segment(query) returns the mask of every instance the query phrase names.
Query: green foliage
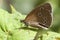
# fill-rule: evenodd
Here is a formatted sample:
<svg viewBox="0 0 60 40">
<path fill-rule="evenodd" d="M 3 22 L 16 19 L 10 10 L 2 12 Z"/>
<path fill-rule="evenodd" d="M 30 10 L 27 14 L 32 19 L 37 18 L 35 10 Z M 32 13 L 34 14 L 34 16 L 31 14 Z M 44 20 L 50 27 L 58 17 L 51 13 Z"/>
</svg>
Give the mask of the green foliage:
<svg viewBox="0 0 60 40">
<path fill-rule="evenodd" d="M 11 3 L 10 0 L 3 0 L 0 5 L 2 7 L 0 8 L 0 40 L 33 40 L 35 38 L 35 36 L 38 30 L 34 28 L 32 28 L 30 26 L 28 27 L 27 26 L 26 27 L 24 23 L 20 22 L 20 20 L 23 20 L 26 17 L 26 15 L 21 15 L 26 13 L 26 14 L 30 12 L 34 8 L 35 8 L 35 6 L 37 6 L 37 5 L 46 2 L 47 1 L 47 2 L 50 2 L 52 4 L 52 8 L 53 8 L 53 25 L 52 26 L 51 29 L 50 29 L 51 31 L 46 31 L 46 30 L 39 30 L 40 32 L 39 34 L 40 34 L 38 40 L 44 39 L 43 40 L 60 40 L 60 4 L 59 4 L 60 3 L 59 0 L 42 0 L 42 1 L 41 0 L 11 0 Z M 11 5 L 13 5 L 15 7 L 11 9 Z M 41 35 L 42 33 L 42 37 L 40 38 Z M 7 1 L 9 1 L 8 3 Z M 1 8 L 3 8 L 2 10 Z M 4 11 L 3 9 L 5 9 Z M 14 9 L 13 11 L 12 9 Z M 14 9 L 14 8 L 16 8 Z M 17 9 L 15 10 L 15 9 Z M 16 11 L 16 10 L 18 10 Z M 17 12 L 17 11 L 19 11 Z M 11 12 L 9 13 L 9 12 Z M 20 12 L 22 12 L 20 13 Z M 59 32 L 57 33 L 57 32 Z M 10 4 L 11 4 L 11 5 Z M 45 32 L 46 31 L 46 32 Z"/>
<path fill-rule="evenodd" d="M 0 9 L 0 40 L 33 40 L 36 34 L 36 31 L 29 30 L 27 29 L 28 30 L 22 29 L 20 29 L 18 28 L 25 27 L 25 25 L 19 21 L 21 20 L 19 19 L 24 19 L 25 15 L 23 15 L 20 13 L 16 11 L 13 11 L 12 14 L 10 14 L 6 11 L 2 9 Z M 49 31 L 45 34 L 43 34 L 43 40 L 55 40 L 57 38 L 55 37 L 60 38 L 60 34 L 53 32 Z M 47 34 L 48 34 L 48 35 L 47 36 Z"/>
</svg>

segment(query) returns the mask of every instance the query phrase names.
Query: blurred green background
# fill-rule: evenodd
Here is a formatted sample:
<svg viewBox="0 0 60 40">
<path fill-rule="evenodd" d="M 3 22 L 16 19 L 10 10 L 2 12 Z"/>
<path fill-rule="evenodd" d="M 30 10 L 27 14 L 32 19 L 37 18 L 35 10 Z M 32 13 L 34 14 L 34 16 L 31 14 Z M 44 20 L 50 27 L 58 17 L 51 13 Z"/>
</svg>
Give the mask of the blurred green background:
<svg viewBox="0 0 60 40">
<path fill-rule="evenodd" d="M 24 19 L 26 15 L 30 12 L 37 6 L 46 2 L 47 3 L 47 2 L 50 3 L 52 5 L 52 10 L 54 11 L 52 13 L 53 14 L 53 22 L 51 28 L 50 29 L 52 31 L 59 34 L 55 34 L 50 32 L 49 33 L 51 33 L 51 35 L 55 36 L 54 35 L 57 35 L 60 34 L 60 0 L 0 0 L 0 24 L 1 26 L 0 26 L 0 40 L 32 40 L 34 38 L 35 35 L 32 35 L 37 33 L 29 30 L 29 32 L 28 32 L 28 30 L 21 30 L 21 31 L 20 30 L 15 30 L 15 28 L 18 28 L 24 25 L 22 23 L 20 23 L 20 19 Z M 51 39 L 50 38 L 46 39 L 46 40 L 53 40 L 53 38 Z M 22 37 L 21 36 L 24 36 L 25 37 L 25 39 Z M 11 31 L 11 35 L 10 35 L 10 31 Z M 28 36 L 26 37 L 26 35 Z M 49 35 L 48 37 L 50 37 Z M 27 39 L 27 37 L 29 38 Z M 44 38 L 43 40 L 45 40 Z M 45 35 L 44 35 L 45 38 Z M 29 33 L 29 32 L 31 32 Z M 11 36 L 11 35 L 13 35 Z M 16 36 L 14 37 L 14 36 Z M 12 7 L 11 7 L 12 6 Z M 20 31 L 20 32 L 19 31 Z M 32 34 L 31 33 L 32 33 Z M 59 36 L 60 36 L 60 35 Z M 47 36 L 46 36 L 47 37 Z M 60 40 L 60 39 L 59 39 Z"/>
</svg>

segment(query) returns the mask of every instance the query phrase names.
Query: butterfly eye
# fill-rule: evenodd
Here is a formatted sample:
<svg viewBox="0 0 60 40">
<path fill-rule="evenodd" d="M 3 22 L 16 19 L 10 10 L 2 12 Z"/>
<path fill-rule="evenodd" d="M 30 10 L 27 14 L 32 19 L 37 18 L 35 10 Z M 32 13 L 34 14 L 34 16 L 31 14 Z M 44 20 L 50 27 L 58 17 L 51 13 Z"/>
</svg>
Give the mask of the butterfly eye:
<svg viewBox="0 0 60 40">
<path fill-rule="evenodd" d="M 41 11 L 45 8 L 43 7 L 41 7 L 40 10 Z"/>
<path fill-rule="evenodd" d="M 38 17 L 42 17 L 41 11 L 39 14 L 38 12 Z"/>
<path fill-rule="evenodd" d="M 46 21 L 46 16 L 44 19 L 44 23 L 46 23 L 47 19 Z"/>
</svg>

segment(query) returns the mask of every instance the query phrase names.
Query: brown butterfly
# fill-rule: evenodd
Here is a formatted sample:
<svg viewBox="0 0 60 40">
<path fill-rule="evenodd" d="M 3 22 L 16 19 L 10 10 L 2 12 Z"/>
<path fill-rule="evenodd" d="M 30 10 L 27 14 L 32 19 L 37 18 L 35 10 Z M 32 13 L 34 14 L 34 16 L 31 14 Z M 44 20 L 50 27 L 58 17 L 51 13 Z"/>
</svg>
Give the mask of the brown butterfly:
<svg viewBox="0 0 60 40">
<path fill-rule="evenodd" d="M 52 21 L 52 17 L 51 12 L 52 14 L 52 8 L 50 4 L 48 3 L 46 3 L 37 7 L 29 13 L 23 21 L 26 25 L 29 25 L 33 27 L 42 28 L 46 29 L 50 26 Z"/>
</svg>

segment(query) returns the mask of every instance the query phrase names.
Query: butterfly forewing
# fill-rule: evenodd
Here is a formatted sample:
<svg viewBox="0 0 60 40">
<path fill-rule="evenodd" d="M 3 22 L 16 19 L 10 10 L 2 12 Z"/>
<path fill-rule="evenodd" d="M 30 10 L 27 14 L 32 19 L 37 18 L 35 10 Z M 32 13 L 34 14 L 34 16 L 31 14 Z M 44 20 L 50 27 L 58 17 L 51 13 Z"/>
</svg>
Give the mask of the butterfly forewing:
<svg viewBox="0 0 60 40">
<path fill-rule="evenodd" d="M 40 25 L 47 28 L 51 25 L 52 19 L 51 13 L 52 11 L 51 5 L 48 3 L 46 3 L 42 5 L 37 7 L 28 14 L 25 19 L 24 22 L 28 24 L 26 25 L 30 25 L 36 27 L 41 27 L 37 25 Z"/>
</svg>

